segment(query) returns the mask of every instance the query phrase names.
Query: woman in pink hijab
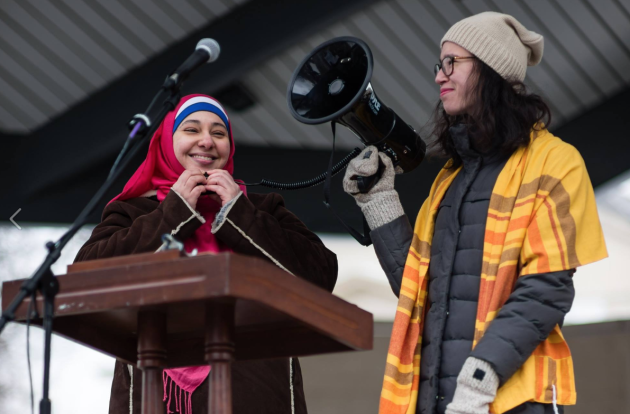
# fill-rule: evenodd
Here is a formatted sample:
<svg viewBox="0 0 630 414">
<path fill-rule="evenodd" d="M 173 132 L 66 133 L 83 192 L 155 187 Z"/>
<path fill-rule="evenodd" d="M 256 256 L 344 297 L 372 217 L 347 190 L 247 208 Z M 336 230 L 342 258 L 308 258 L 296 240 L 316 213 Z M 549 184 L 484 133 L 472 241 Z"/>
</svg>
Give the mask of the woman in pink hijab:
<svg viewBox="0 0 630 414">
<path fill-rule="evenodd" d="M 189 95 L 181 99 L 176 109 L 168 114 L 151 140 L 147 157 L 125 186 L 122 192 L 106 206 L 100 223 L 77 255 L 76 262 L 139 253 L 154 252 L 161 247 L 161 235 L 169 234 L 184 243 L 185 251 L 212 252 L 232 251 L 269 260 L 286 270 L 332 292 L 336 280 L 337 266 L 336 257 L 298 218 L 285 208 L 283 198 L 277 194 L 249 194 L 233 179 L 235 147 L 229 117 L 218 101 L 205 95 Z M 297 359 L 274 360 L 234 363 L 232 368 L 234 413 L 306 413 L 306 409 L 300 368 Z M 164 370 L 165 413 L 207 414 L 210 366 L 201 366 Z M 141 371 L 116 361 L 109 414 L 140 413 Z"/>
</svg>

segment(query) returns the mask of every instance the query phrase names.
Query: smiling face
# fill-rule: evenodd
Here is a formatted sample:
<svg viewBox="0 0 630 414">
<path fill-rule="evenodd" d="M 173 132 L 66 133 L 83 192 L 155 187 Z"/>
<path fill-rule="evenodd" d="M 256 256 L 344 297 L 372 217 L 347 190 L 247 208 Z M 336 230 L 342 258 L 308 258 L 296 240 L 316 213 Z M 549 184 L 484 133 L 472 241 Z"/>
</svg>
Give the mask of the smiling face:
<svg viewBox="0 0 630 414">
<path fill-rule="evenodd" d="M 200 170 L 205 171 L 216 169 L 222 169 L 228 161 L 230 153 L 230 140 L 226 126 L 219 116 L 211 112 L 205 111 L 197 111 L 185 118 L 173 134 L 173 146 L 176 158 L 185 169 L 196 171 Z"/>
<path fill-rule="evenodd" d="M 448 115 L 454 116 L 468 113 L 472 105 L 469 98 L 476 82 L 476 77 L 472 76 L 474 71 L 474 59 L 453 60 L 452 72 L 449 77 L 444 74 L 443 70 L 439 70 L 436 75 L 435 81 L 440 87 L 440 98 L 442 101 L 444 109 Z M 441 63 L 445 57 L 472 57 L 473 55 L 465 49 L 454 43 L 450 42 L 445 42 L 442 47 L 440 58 Z"/>
</svg>

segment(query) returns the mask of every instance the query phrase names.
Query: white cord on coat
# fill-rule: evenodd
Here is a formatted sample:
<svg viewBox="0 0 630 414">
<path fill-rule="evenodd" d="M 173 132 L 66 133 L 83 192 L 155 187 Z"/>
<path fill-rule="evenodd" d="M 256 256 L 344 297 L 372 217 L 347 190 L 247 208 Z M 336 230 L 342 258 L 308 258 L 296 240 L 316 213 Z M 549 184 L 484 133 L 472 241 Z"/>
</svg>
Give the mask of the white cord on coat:
<svg viewBox="0 0 630 414">
<path fill-rule="evenodd" d="M 129 414 L 133 414 L 133 366 L 128 364 L 127 366 L 130 374 L 130 384 L 129 403 Z"/>
<path fill-rule="evenodd" d="M 247 240 L 256 248 L 260 251 L 267 257 L 275 264 L 280 268 L 285 271 L 292 275 L 295 275 L 286 268 L 276 259 L 270 254 L 266 251 L 260 246 L 255 243 L 245 232 L 236 225 L 233 221 L 226 217 L 226 221 L 233 227 Z M 290 378 L 291 409 L 291 413 L 295 414 L 294 396 L 293 375 L 293 358 L 289 358 Z"/>
<path fill-rule="evenodd" d="M 295 414 L 294 393 L 293 379 L 294 375 L 293 370 L 293 358 L 289 358 L 290 378 L 290 383 L 291 403 L 291 414 Z"/>
<path fill-rule="evenodd" d="M 554 414 L 559 414 L 559 412 L 557 406 L 557 401 L 556 386 L 554 385 L 552 385 L 553 397 L 553 406 Z"/>
<path fill-rule="evenodd" d="M 281 269 L 294 276 L 296 276 L 285 267 L 276 259 L 270 254 L 261 247 L 254 242 L 245 232 L 236 225 L 233 221 L 226 217 L 227 222 L 228 222 L 246 239 L 256 248 L 260 251 Z"/>
</svg>

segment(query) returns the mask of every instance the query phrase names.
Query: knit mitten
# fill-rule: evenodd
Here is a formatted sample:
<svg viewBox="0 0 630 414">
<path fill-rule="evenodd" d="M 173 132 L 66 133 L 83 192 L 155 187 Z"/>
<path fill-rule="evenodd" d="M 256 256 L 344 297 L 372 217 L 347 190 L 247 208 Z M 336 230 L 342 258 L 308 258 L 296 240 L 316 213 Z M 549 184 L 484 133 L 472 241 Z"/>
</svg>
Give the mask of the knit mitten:
<svg viewBox="0 0 630 414">
<path fill-rule="evenodd" d="M 391 160 L 386 154 L 378 152 L 377 148 L 373 146 L 368 146 L 356 157 L 349 163 L 344 177 L 343 184 L 344 191 L 353 196 L 364 215 L 371 230 L 386 224 L 403 215 L 404 213 L 398 194 L 394 189 L 395 171 Z M 379 157 L 385 168 L 381 177 L 370 191 L 364 194 L 359 192 L 356 177 L 361 176 L 371 176 L 377 173 L 379 166 Z"/>
<path fill-rule="evenodd" d="M 490 365 L 485 361 L 472 357 L 468 357 L 457 379 L 457 383 L 453 400 L 446 408 L 446 414 L 489 414 L 489 404 L 493 402 L 495 398 L 499 384 L 499 379 L 496 373 Z"/>
</svg>

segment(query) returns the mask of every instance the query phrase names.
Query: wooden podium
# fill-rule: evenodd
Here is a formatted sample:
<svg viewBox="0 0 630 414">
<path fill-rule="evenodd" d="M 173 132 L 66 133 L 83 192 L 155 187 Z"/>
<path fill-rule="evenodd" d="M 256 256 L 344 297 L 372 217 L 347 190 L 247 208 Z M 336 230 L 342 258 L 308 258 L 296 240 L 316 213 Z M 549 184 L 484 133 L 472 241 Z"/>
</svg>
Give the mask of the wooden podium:
<svg viewBox="0 0 630 414">
<path fill-rule="evenodd" d="M 372 348 L 373 332 L 372 315 L 310 283 L 287 273 L 270 263 L 257 258 L 227 253 L 182 257 L 178 250 L 77 263 L 68 267 L 68 274 L 59 276 L 60 291 L 56 298 L 53 331 L 60 335 L 112 356 L 125 363 L 136 364 L 143 371 L 142 414 L 163 414 L 165 410 L 162 400 L 162 369 L 194 365 L 211 364 L 209 413 L 232 413 L 230 365 L 232 361 L 310 355 L 351 350 L 367 350 Z M 3 282 L 2 303 L 4 308 L 18 292 L 23 280 Z M 16 311 L 16 320 L 22 322 L 26 320 L 29 298 Z M 42 297 L 38 295 L 37 306 L 40 315 L 43 310 Z"/>
</svg>

